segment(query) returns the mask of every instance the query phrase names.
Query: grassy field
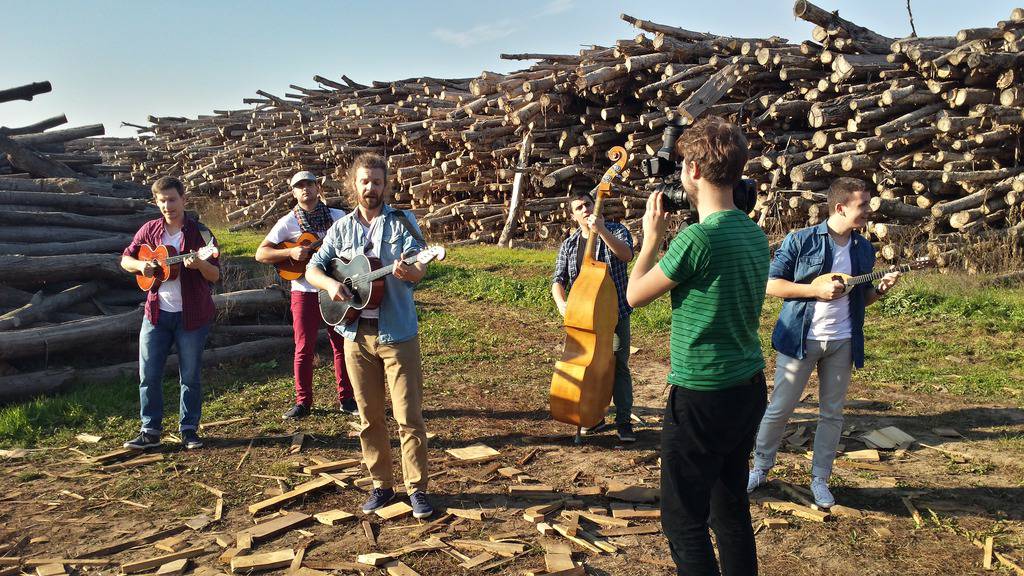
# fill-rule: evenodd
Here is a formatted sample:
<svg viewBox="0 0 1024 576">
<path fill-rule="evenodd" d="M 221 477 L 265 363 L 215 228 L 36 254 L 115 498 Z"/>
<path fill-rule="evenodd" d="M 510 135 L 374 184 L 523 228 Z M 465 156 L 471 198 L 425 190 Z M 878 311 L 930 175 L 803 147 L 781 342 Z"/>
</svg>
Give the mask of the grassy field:
<svg viewBox="0 0 1024 576">
<path fill-rule="evenodd" d="M 868 362 L 857 378 L 876 387 L 896 386 L 922 395 L 945 393 L 976 399 L 991 399 L 1024 405 L 1024 350 L 1018 336 L 1024 328 L 1024 289 L 986 288 L 977 277 L 930 274 L 908 275 L 891 296 L 869 309 L 866 326 Z M 433 263 L 418 292 L 421 300 L 474 303 L 543 324 L 557 331 L 558 317 L 549 295 L 553 251 L 468 247 L 452 249 L 446 261 Z M 0 446 L 60 445 L 80 430 L 100 430 L 119 436 L 129 435 L 135 426 L 137 399 L 136 382 L 127 381 L 71 390 L 67 393 L 0 408 Z M 437 363 L 495 362 L 498 349 L 515 349 L 515 335 L 466 318 L 448 309 L 421 305 L 421 323 L 425 348 L 438 349 Z M 225 403 L 224 414 L 250 404 L 246 401 L 235 403 L 229 396 L 239 389 L 246 395 L 277 398 L 283 404 L 291 390 L 288 357 L 214 370 L 207 378 L 205 420 L 216 419 Z M 652 305 L 636 311 L 632 319 L 634 344 L 648 349 L 655 359 L 666 360 L 670 310 L 665 297 Z M 263 236 L 253 232 L 217 233 L 228 262 L 244 268 L 252 268 L 251 257 Z M 762 317 L 762 340 L 767 358 L 772 355 L 768 338 L 781 303 L 769 298 Z M 166 392 L 168 416 L 177 412 L 175 383 Z M 327 371 L 321 367 L 317 378 L 327 379 Z M 474 343 L 469 347 L 452 346 L 453 342 Z"/>
</svg>

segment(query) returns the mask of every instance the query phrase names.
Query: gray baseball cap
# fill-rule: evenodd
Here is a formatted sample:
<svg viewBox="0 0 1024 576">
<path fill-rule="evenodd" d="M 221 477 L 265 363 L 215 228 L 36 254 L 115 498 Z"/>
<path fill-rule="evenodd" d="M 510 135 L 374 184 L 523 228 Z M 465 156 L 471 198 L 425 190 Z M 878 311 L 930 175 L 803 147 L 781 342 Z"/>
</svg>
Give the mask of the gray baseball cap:
<svg viewBox="0 0 1024 576">
<path fill-rule="evenodd" d="M 317 177 L 313 173 L 309 171 L 300 171 L 293 175 L 288 186 L 293 187 L 299 182 L 307 180 L 315 182 L 317 181 Z"/>
</svg>

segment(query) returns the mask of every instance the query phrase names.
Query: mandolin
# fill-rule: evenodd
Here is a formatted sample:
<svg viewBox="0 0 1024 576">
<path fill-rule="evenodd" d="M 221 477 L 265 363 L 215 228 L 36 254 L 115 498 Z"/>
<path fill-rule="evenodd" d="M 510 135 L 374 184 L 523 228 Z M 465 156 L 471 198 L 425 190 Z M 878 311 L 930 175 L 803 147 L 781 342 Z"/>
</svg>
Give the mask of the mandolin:
<svg viewBox="0 0 1024 576">
<path fill-rule="evenodd" d="M 159 245 L 154 248 L 147 244 L 141 245 L 136 259 L 146 262 L 153 262 L 157 264 L 153 276 L 149 277 L 141 273 L 136 273 L 136 280 L 138 285 L 142 290 L 147 291 L 158 289 L 161 283 L 177 279 L 180 273 L 181 262 L 194 255 L 198 256 L 202 261 L 220 255 L 217 247 L 211 243 L 193 252 L 178 254 L 175 247 L 164 245 Z"/>
<path fill-rule="evenodd" d="M 291 258 L 281 262 L 274 264 L 278 274 L 283 280 L 298 280 L 304 276 L 306 266 L 312 254 L 308 257 L 297 261 Z M 311 232 L 303 232 L 293 242 L 285 241 L 271 246 L 276 249 L 290 249 L 296 247 L 305 247 L 313 251 L 319 248 L 323 241 Z"/>
<path fill-rule="evenodd" d="M 321 314 L 326 323 L 332 326 L 351 323 L 365 310 L 378 308 L 384 296 L 385 287 L 384 278 L 393 272 L 394 266 L 384 267 L 379 259 L 360 254 L 349 260 L 335 257 L 329 264 L 328 274 L 348 288 L 352 295 L 352 299 L 347 301 L 333 301 L 327 291 L 320 289 L 318 297 Z M 446 249 L 441 246 L 431 246 L 401 261 L 405 264 L 421 263 L 426 264 L 435 259 L 442 260 L 446 257 Z"/>
<path fill-rule="evenodd" d="M 897 271 L 902 273 L 931 267 L 935 265 L 934 261 L 928 258 L 919 258 L 907 264 L 895 267 L 895 270 L 891 269 L 886 269 L 877 271 L 862 275 L 854 276 L 842 273 L 830 273 L 821 275 L 812 280 L 811 285 L 829 284 L 834 281 L 838 281 L 843 284 L 844 288 L 843 295 L 849 294 L 855 286 L 879 280 L 888 273 Z"/>
<path fill-rule="evenodd" d="M 611 400 L 614 377 L 615 360 L 612 348 L 613 335 L 618 322 L 618 306 L 617 293 L 606 263 L 596 260 L 595 255 L 597 234 L 589 234 L 581 268 L 567 299 L 564 323 L 566 336 L 561 359 L 556 363 L 549 394 L 550 412 L 553 419 L 580 427 L 592 427 L 603 420 Z M 594 207 L 594 214 L 600 214 L 603 198 L 610 192 L 612 179 L 620 173 L 627 163 L 627 154 L 624 148 L 616 146 L 608 152 L 608 156 L 614 163 L 604 174 L 598 187 Z"/>
</svg>

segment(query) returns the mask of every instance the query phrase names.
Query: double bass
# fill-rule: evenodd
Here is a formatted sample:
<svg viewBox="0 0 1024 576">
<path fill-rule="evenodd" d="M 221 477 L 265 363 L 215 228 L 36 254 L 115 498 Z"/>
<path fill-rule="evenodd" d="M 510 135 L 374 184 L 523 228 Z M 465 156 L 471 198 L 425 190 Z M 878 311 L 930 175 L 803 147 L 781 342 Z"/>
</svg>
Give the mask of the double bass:
<svg viewBox="0 0 1024 576">
<path fill-rule="evenodd" d="M 606 263 L 595 259 L 597 234 L 590 233 L 588 238 L 579 274 L 572 286 L 567 300 L 564 321 L 566 337 L 561 359 L 556 364 L 550 387 L 550 413 L 553 419 L 580 427 L 592 427 L 603 420 L 612 396 L 615 362 L 612 343 L 618 320 L 618 308 L 617 293 Z M 625 167 L 628 156 L 624 148 L 615 146 L 607 154 L 614 163 L 604 174 L 598 187 L 594 205 L 594 214 L 600 214 L 603 199 L 611 191 L 611 182 Z"/>
</svg>

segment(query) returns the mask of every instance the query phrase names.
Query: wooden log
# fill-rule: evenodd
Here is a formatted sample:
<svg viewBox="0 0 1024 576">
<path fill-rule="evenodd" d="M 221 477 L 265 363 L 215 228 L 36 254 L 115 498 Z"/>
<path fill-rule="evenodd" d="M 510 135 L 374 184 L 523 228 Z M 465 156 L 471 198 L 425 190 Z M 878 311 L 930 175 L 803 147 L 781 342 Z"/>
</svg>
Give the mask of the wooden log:
<svg viewBox="0 0 1024 576">
<path fill-rule="evenodd" d="M 838 14 L 829 12 L 805 0 L 797 0 L 794 4 L 793 12 L 796 17 L 825 28 L 840 28 L 862 48 L 869 52 L 880 54 L 885 54 L 889 52 L 894 39 L 883 36 L 838 16 Z"/>
<path fill-rule="evenodd" d="M 74 178 L 78 176 L 76 172 L 64 164 L 48 159 L 18 143 L 9 137 L 0 134 L 0 154 L 6 155 L 8 161 L 17 168 L 26 172 L 35 177 L 46 178 L 62 177 L 67 178 Z"/>
<path fill-rule="evenodd" d="M 4 134 L 10 136 L 38 133 L 57 126 L 67 123 L 68 121 L 64 113 L 60 115 L 48 118 L 29 125 L 14 128 L 0 127 L 0 134 Z"/>
<path fill-rule="evenodd" d="M 33 212 L 0 210 L 0 225 L 39 226 L 65 226 L 69 227 L 130 233 L 134 234 L 144 222 L 151 218 L 147 215 L 124 215 L 112 218 L 74 214 L 65 212 Z"/>
<path fill-rule="evenodd" d="M 0 331 L 10 330 L 44 320 L 52 313 L 62 311 L 69 306 L 92 297 L 99 289 L 101 285 L 97 282 L 90 282 L 67 289 L 55 295 L 47 297 L 41 292 L 37 293 L 30 302 L 15 310 L 0 316 Z"/>
<path fill-rule="evenodd" d="M 133 240 L 131 235 L 115 235 L 99 239 L 65 242 L 23 243 L 6 243 L 0 242 L 0 255 L 46 256 L 92 254 L 101 253 L 119 253 Z"/>
<path fill-rule="evenodd" d="M 48 80 L 43 82 L 37 82 L 8 89 L 0 90 L 0 103 L 16 100 L 32 100 L 34 96 L 41 94 L 50 92 L 53 88 Z"/>
</svg>

